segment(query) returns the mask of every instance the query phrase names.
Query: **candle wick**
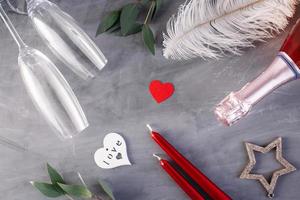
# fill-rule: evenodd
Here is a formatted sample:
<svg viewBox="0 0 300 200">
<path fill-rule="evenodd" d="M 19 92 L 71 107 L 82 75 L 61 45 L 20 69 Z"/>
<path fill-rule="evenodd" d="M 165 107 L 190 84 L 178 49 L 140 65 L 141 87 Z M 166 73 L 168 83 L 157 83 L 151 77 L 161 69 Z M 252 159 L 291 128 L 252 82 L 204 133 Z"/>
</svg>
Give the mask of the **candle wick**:
<svg viewBox="0 0 300 200">
<path fill-rule="evenodd" d="M 146 125 L 147 127 L 150 131 L 151 133 L 153 131 L 150 125 L 148 124 Z"/>
<path fill-rule="evenodd" d="M 157 158 L 159 160 L 163 159 L 162 158 L 156 154 L 153 154 L 153 156 Z"/>
</svg>

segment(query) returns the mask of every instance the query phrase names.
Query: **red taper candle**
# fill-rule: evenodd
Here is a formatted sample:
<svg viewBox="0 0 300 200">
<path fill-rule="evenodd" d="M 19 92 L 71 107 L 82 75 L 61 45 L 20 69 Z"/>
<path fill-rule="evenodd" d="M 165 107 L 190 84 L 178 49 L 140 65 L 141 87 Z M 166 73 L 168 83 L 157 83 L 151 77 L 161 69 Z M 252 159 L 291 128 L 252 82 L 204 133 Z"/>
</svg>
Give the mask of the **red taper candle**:
<svg viewBox="0 0 300 200">
<path fill-rule="evenodd" d="M 184 178 L 181 174 L 176 171 L 168 161 L 161 158 L 155 154 L 152 155 L 157 158 L 159 159 L 161 167 L 167 172 L 167 173 L 181 188 L 192 200 L 204 200 L 204 199 L 198 191 Z"/>
<path fill-rule="evenodd" d="M 147 125 L 147 126 L 151 132 L 151 136 L 156 143 L 165 151 L 167 155 L 179 165 L 196 183 L 214 200 L 231 200 L 231 198 L 219 188 L 210 180 L 198 169 L 189 161 L 181 154 L 165 139 L 158 133 L 153 131 L 149 125 Z"/>
</svg>

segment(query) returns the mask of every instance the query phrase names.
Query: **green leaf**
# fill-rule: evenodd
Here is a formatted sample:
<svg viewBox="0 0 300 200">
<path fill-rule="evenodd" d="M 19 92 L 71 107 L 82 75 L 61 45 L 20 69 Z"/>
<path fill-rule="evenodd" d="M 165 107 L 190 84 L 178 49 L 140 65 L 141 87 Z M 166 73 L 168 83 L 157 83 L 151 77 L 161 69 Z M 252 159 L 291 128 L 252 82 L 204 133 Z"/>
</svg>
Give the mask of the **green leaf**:
<svg viewBox="0 0 300 200">
<path fill-rule="evenodd" d="M 125 35 L 129 33 L 129 32 L 136 23 L 136 20 L 140 11 L 137 5 L 137 4 L 132 3 L 134 4 L 129 4 L 123 7 L 121 12 L 120 21 L 121 31 L 122 35 Z"/>
<path fill-rule="evenodd" d="M 128 32 L 128 33 L 122 36 L 126 36 L 130 35 L 135 34 L 142 31 L 142 26 L 144 25 L 140 24 L 136 23 L 137 24 L 134 24 Z"/>
<path fill-rule="evenodd" d="M 47 167 L 48 173 L 52 183 L 54 184 L 59 183 L 65 183 L 65 182 L 60 174 L 48 163 L 47 162 Z"/>
<path fill-rule="evenodd" d="M 109 29 L 107 31 L 108 33 L 112 33 L 120 29 L 120 22 L 119 21 Z"/>
<path fill-rule="evenodd" d="M 57 184 L 68 194 L 75 197 L 84 198 L 90 198 L 92 197 L 92 193 L 89 190 L 89 189 L 84 186 L 78 185 L 67 185 L 59 183 Z"/>
<path fill-rule="evenodd" d="M 150 27 L 146 24 L 144 24 L 142 30 L 142 34 L 143 40 L 145 45 L 152 54 L 155 55 L 155 41 L 153 33 Z"/>
<path fill-rule="evenodd" d="M 110 200 L 115 200 L 114 194 L 113 193 L 111 189 L 107 184 L 105 181 L 101 180 L 99 180 L 99 185 L 100 183 L 101 189 L 112 199 Z"/>
<path fill-rule="evenodd" d="M 156 3 L 155 8 L 155 10 L 152 16 L 153 19 L 157 14 L 161 7 L 163 2 L 162 0 L 155 0 L 155 5 Z"/>
<path fill-rule="evenodd" d="M 109 30 L 112 26 L 116 24 L 119 19 L 121 11 L 119 10 L 118 10 L 110 12 L 108 15 L 106 15 L 98 27 L 97 31 L 96 36 Z"/>
<path fill-rule="evenodd" d="M 57 197 L 64 195 L 64 192 L 59 190 L 55 185 L 47 183 L 37 182 L 31 182 L 31 184 L 35 187 L 43 194 L 48 197 L 54 198 Z"/>
</svg>

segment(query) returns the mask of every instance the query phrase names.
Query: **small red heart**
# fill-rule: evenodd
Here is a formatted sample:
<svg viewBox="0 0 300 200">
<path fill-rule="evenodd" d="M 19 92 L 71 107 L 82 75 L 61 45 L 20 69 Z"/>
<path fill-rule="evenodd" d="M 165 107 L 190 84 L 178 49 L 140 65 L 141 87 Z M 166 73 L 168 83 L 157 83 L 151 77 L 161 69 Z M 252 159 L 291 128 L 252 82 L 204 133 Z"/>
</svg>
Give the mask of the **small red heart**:
<svg viewBox="0 0 300 200">
<path fill-rule="evenodd" d="M 166 100 L 173 95 L 175 88 L 174 90 L 174 85 L 171 83 L 162 83 L 162 82 L 158 80 L 154 80 L 150 83 L 149 88 L 150 92 L 157 103 L 160 103 Z"/>
</svg>

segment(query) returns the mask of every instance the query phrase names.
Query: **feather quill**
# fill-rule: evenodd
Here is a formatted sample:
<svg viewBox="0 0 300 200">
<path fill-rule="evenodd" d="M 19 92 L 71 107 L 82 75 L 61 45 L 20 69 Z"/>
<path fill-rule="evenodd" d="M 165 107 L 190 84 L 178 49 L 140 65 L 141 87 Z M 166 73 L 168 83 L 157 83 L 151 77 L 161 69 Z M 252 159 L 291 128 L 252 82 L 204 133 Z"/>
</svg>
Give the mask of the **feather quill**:
<svg viewBox="0 0 300 200">
<path fill-rule="evenodd" d="M 241 48 L 246 47 L 252 47 L 254 41 L 264 41 L 264 39 L 273 37 L 275 33 L 278 33 L 288 25 L 288 17 L 292 17 L 295 11 L 296 6 L 299 0 L 189 0 L 179 7 L 178 14 L 171 17 L 167 24 L 166 31 L 163 35 L 164 39 L 163 44 L 163 55 L 167 58 L 179 60 L 184 59 L 189 59 L 194 57 L 211 58 L 218 58 L 227 53 L 237 54 L 241 54 Z"/>
</svg>

